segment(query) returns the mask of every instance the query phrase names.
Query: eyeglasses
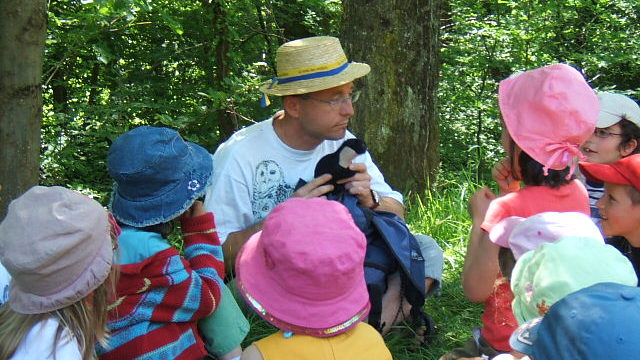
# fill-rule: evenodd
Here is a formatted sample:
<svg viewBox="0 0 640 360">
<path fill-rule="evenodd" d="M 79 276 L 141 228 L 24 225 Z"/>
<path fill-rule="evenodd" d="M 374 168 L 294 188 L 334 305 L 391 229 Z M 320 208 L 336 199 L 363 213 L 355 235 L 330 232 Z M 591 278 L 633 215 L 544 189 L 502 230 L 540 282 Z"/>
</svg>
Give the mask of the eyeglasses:
<svg viewBox="0 0 640 360">
<path fill-rule="evenodd" d="M 610 132 L 604 129 L 596 128 L 594 131 L 594 135 L 599 138 L 607 138 L 613 135 L 618 136 L 620 136 L 624 134 Z"/>
<path fill-rule="evenodd" d="M 316 98 L 306 94 L 300 95 L 301 98 L 307 100 L 312 100 L 327 104 L 334 109 L 342 105 L 348 103 L 346 102 L 356 103 L 360 96 L 361 92 L 359 91 L 354 91 L 351 95 L 346 97 L 329 100 L 322 99 Z"/>
</svg>

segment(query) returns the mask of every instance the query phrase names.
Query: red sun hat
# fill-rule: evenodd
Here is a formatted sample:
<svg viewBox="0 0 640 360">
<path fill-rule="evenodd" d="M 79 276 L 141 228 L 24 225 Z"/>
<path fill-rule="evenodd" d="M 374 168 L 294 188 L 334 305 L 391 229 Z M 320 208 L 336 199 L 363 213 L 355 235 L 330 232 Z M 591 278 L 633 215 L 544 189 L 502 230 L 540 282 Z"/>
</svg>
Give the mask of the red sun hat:
<svg viewBox="0 0 640 360">
<path fill-rule="evenodd" d="M 604 164 L 584 162 L 579 163 L 581 173 L 587 177 L 588 179 L 601 182 L 632 186 L 640 192 L 640 154 L 636 154 L 621 159 L 613 163 L 608 164 Z"/>
</svg>

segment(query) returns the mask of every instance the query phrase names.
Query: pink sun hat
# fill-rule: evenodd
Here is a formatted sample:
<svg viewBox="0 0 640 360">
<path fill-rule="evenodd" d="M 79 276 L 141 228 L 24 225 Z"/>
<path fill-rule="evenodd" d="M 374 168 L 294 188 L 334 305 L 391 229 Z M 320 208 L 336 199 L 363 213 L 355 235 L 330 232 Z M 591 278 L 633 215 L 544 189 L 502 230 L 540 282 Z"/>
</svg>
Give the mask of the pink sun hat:
<svg viewBox="0 0 640 360">
<path fill-rule="evenodd" d="M 338 202 L 319 198 L 308 199 L 292 198 L 275 207 L 265 220 L 262 231 L 254 234 L 242 248 L 236 262 L 238 288 L 247 302 L 258 314 L 281 330 L 318 337 L 334 336 L 350 329 L 367 316 L 370 308 L 363 267 L 366 248 L 366 236 L 357 228 L 348 210 Z"/>
<path fill-rule="evenodd" d="M 596 239 L 599 243 L 604 244 L 604 240 L 600 231 L 589 216 L 578 212 L 544 212 L 527 218 L 515 216 L 505 218 L 493 227 L 489 234 L 490 240 L 499 246 L 511 249 L 516 260 L 520 258 L 523 254 L 529 251 L 534 250 L 544 243 L 552 243 L 562 237 L 569 236 Z"/>
<path fill-rule="evenodd" d="M 573 172 L 576 158 L 584 159 L 579 148 L 593 133 L 599 114 L 599 101 L 594 91 L 577 70 L 567 64 L 554 64 L 518 74 L 501 81 L 499 85 L 499 104 L 503 120 L 511 137 L 520 148 L 543 166 L 546 175 L 548 169 L 561 170 L 571 164 L 570 176 Z"/>
</svg>

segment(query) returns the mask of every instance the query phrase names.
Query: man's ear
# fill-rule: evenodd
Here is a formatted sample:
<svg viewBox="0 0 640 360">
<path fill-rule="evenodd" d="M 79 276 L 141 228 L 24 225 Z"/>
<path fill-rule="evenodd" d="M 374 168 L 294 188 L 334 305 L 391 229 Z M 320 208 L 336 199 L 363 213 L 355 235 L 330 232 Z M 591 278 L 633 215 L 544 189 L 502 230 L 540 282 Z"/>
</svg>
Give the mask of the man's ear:
<svg viewBox="0 0 640 360">
<path fill-rule="evenodd" d="M 624 146 L 620 151 L 622 157 L 625 157 L 631 154 L 635 150 L 638 145 L 638 141 L 635 139 L 630 139 Z"/>
<path fill-rule="evenodd" d="M 283 106 L 286 113 L 290 116 L 295 118 L 299 117 L 300 109 L 300 97 L 296 96 L 285 96 L 283 99 Z"/>
</svg>

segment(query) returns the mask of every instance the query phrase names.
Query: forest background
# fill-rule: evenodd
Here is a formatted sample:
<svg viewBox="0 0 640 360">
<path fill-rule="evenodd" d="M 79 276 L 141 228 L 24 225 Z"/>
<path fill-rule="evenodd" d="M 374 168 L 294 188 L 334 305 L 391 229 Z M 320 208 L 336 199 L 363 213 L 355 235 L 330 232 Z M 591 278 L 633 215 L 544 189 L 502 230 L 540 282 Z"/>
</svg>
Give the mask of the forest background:
<svg viewBox="0 0 640 360">
<path fill-rule="evenodd" d="M 371 151 L 392 184 L 407 194 L 409 222 L 414 229 L 432 234 L 445 249 L 447 286 L 443 296 L 427 305 L 440 325 L 435 347 L 419 354 L 428 359 L 465 339 L 471 326 L 478 324 L 478 309 L 465 301 L 459 285 L 459 273 L 463 259 L 468 221 L 465 208 L 468 195 L 479 185 L 490 184 L 490 167 L 502 155 L 499 143 L 500 124 L 496 96 L 498 82 L 514 72 L 562 61 L 578 67 L 595 89 L 620 91 L 637 99 L 640 93 L 640 0 L 579 0 L 557 1 L 535 0 L 414 0 L 333 0 L 65 0 L 35 1 L 46 13 L 42 39 L 44 51 L 37 89 L 28 93 L 38 105 L 36 118 L 8 118 L 8 103 L 16 98 L 6 84 L 12 43 L 8 36 L 26 3 L 19 0 L 1 0 L 0 12 L 6 15 L 0 24 L 0 162 L 3 208 L 10 199 L 5 185 L 25 170 L 33 174 L 32 183 L 64 185 L 93 196 L 106 205 L 111 184 L 104 164 L 109 145 L 120 134 L 141 124 L 176 127 L 186 138 L 212 151 L 235 130 L 270 116 L 278 107 L 277 98 L 269 108 L 260 108 L 259 84 L 275 76 L 274 58 L 277 47 L 287 40 L 316 35 L 340 36 L 351 60 L 371 63 L 371 81 L 358 84 L 366 95 L 356 105 L 353 129 L 369 143 Z M 16 145 L 7 138 L 24 130 L 31 133 L 19 137 L 37 154 L 34 171 L 22 165 L 23 156 L 6 148 Z M 417 175 L 402 177 L 394 167 L 399 163 L 418 163 L 424 158 Z M 406 346 L 389 339 L 396 358 L 415 358 Z M 405 82 L 416 77 L 432 80 L 415 88 Z M 413 99 L 423 110 L 399 112 Z M 393 75 L 382 84 L 374 82 L 386 71 Z M 374 52 L 364 46 L 371 43 L 387 45 Z M 401 125 L 383 123 L 399 119 Z M 413 132 L 406 136 L 399 128 Z M 35 25 L 32 17 L 25 24 Z M 29 181 L 19 180 L 26 187 Z"/>
</svg>

